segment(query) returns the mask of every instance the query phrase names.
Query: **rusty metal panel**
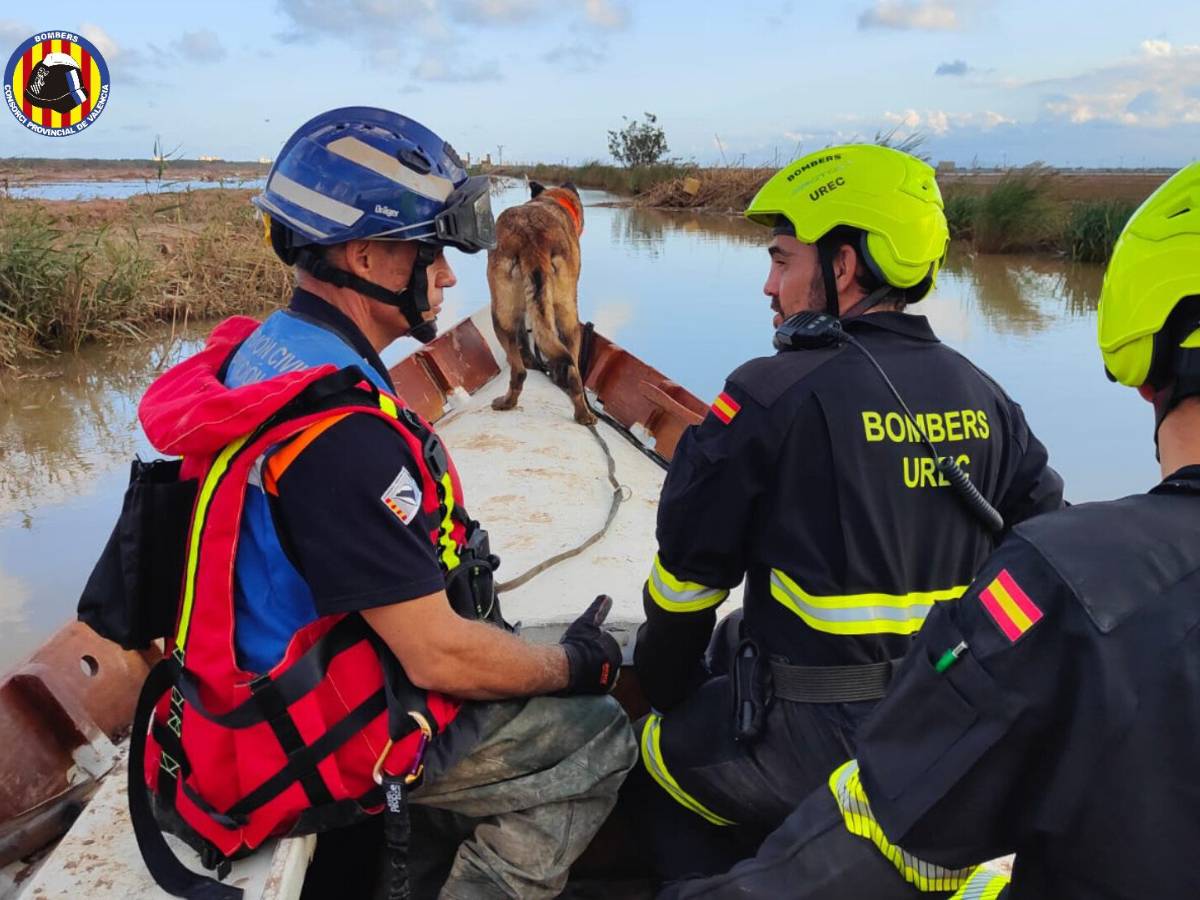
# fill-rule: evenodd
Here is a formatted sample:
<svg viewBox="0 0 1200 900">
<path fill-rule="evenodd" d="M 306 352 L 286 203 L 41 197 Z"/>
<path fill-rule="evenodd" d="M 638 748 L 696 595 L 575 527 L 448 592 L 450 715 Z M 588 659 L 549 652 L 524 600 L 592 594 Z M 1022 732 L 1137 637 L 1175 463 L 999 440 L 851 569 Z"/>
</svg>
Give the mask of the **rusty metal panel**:
<svg viewBox="0 0 1200 900">
<path fill-rule="evenodd" d="M 708 407 L 686 389 L 597 333 L 593 339 L 592 356 L 585 385 L 595 393 L 607 413 L 627 428 L 634 429 L 639 426 L 654 436 L 654 450 L 669 462 L 684 429 L 702 420 Z"/>
<path fill-rule="evenodd" d="M 445 393 L 426 367 L 419 355 L 414 354 L 406 358 L 390 369 L 389 373 L 396 388 L 398 396 L 427 421 L 434 422 L 443 415 L 445 408 Z"/>
<path fill-rule="evenodd" d="M 142 683 L 158 651 L 128 652 L 100 637 L 84 624 L 70 621 L 36 651 L 34 655 L 0 680 L 0 736 L 20 743 L 20 752 L 0 755 L 0 864 L 22 856 L 61 833 L 70 823 L 70 817 L 113 763 L 116 743 L 127 734 Z"/>
<path fill-rule="evenodd" d="M 485 340 L 472 320 L 468 318 L 459 323 L 419 352 L 445 393 L 462 388 L 472 395 L 500 373 L 500 368 Z"/>
</svg>

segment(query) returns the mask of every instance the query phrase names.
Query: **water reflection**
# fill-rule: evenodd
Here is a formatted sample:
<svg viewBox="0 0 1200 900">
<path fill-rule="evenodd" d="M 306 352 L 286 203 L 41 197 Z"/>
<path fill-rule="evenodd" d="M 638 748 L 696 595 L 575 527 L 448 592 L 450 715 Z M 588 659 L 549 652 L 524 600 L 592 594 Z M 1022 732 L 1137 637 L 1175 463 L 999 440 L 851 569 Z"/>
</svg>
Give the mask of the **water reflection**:
<svg viewBox="0 0 1200 900">
<path fill-rule="evenodd" d="M 4 570 L 0 569 L 0 635 L 9 635 L 15 646 L 26 646 L 29 630 L 28 615 L 29 597 L 29 586 L 18 577 L 6 574 Z M 4 667 L 5 662 L 16 661 L 13 654 L 2 653 L 2 644 L 0 644 L 0 668 Z"/>
<path fill-rule="evenodd" d="M 1028 335 L 1044 330 L 1051 321 L 1062 315 L 1076 317 L 1093 315 L 1096 309 L 1104 270 L 1100 265 L 1065 262 L 1054 258 L 1031 256 L 996 256 L 971 253 L 965 246 L 955 245 L 948 256 L 939 287 L 940 297 L 958 291 L 965 303 L 975 305 L 988 324 L 1003 333 Z"/>
<path fill-rule="evenodd" d="M 41 509 L 91 491 L 98 479 L 146 448 L 136 421 L 136 402 L 155 374 L 196 346 L 196 335 L 164 332 L 146 340 L 109 347 L 93 346 L 76 355 L 66 355 L 28 365 L 19 372 L 0 375 L 0 527 L 14 513 L 20 513 L 21 527 L 32 528 Z"/>
<path fill-rule="evenodd" d="M 157 181 L 148 179 L 101 181 L 77 181 L 30 183 L 8 186 L 6 192 L 8 196 L 17 199 L 73 200 L 108 199 L 124 199 L 140 194 L 150 194 L 189 191 L 212 188 L 261 188 L 265 183 L 265 178 L 249 179 Z"/>
<path fill-rule="evenodd" d="M 653 258 L 660 256 L 668 235 L 680 235 L 699 244 L 716 244 L 724 242 L 762 247 L 769 238 L 763 228 L 739 216 L 691 211 L 672 211 L 613 206 L 610 213 L 610 236 L 613 243 L 626 245 Z"/>
</svg>

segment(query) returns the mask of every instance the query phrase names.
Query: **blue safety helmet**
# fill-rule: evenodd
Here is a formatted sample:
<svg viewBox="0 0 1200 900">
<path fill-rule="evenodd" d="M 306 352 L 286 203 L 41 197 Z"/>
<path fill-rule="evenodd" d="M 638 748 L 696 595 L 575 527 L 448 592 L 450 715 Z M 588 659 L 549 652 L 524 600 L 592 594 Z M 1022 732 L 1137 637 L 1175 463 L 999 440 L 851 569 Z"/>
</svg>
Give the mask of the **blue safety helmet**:
<svg viewBox="0 0 1200 900">
<path fill-rule="evenodd" d="M 380 301 L 399 306 L 415 329 L 422 324 L 422 313 L 429 308 L 425 270 L 445 245 L 470 253 L 495 247 L 494 220 L 490 205 L 489 182 L 485 176 L 469 177 L 459 157 L 450 145 L 421 124 L 391 111 L 369 107 L 345 107 L 324 112 L 302 125 L 283 146 L 269 173 L 264 191 L 251 200 L 268 220 L 271 243 L 285 264 L 298 264 L 321 280 L 357 290 Z M 394 292 L 339 269 L 324 260 L 320 247 L 357 239 L 421 241 L 413 277 L 405 291 Z"/>
</svg>

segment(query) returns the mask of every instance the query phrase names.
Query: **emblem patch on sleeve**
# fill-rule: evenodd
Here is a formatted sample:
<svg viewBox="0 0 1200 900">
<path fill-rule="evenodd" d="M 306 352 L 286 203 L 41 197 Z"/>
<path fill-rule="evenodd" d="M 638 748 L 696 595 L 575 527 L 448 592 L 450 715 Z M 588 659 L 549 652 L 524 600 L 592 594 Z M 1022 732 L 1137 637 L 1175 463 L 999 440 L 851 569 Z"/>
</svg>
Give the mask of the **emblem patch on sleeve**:
<svg viewBox="0 0 1200 900">
<path fill-rule="evenodd" d="M 740 410 L 740 406 L 729 394 L 722 392 L 717 397 L 711 406 L 711 410 L 715 416 L 728 426 Z"/>
<path fill-rule="evenodd" d="M 406 467 L 402 467 L 399 473 L 381 497 L 381 502 L 406 525 L 410 523 L 421 509 L 422 493 L 415 479 L 409 472 Z"/>
<path fill-rule="evenodd" d="M 1043 612 L 1029 597 L 1011 576 L 1007 569 L 1003 569 L 997 576 L 979 595 L 981 602 L 992 619 L 1010 642 L 1015 642 L 1043 617 Z"/>
</svg>

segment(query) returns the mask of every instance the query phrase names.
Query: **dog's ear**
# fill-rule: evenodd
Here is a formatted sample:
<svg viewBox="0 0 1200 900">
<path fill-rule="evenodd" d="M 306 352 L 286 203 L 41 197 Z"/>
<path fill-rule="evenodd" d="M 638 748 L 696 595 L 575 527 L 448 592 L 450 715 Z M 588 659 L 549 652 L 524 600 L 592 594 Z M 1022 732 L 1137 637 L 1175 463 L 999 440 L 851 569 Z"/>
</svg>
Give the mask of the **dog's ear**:
<svg viewBox="0 0 1200 900">
<path fill-rule="evenodd" d="M 529 184 L 531 199 L 537 198 L 542 193 L 546 190 L 545 186 L 538 182 L 534 181 L 530 181 Z"/>
<path fill-rule="evenodd" d="M 568 181 L 562 185 L 563 188 L 568 190 L 575 194 L 577 198 L 580 196 L 578 189 L 573 182 Z"/>
</svg>

